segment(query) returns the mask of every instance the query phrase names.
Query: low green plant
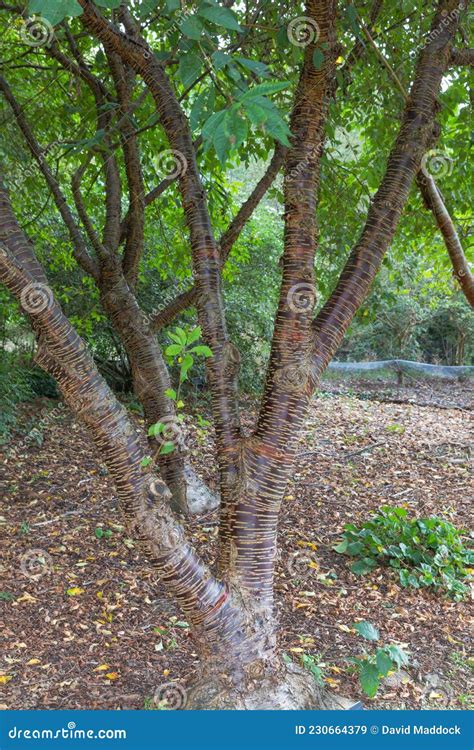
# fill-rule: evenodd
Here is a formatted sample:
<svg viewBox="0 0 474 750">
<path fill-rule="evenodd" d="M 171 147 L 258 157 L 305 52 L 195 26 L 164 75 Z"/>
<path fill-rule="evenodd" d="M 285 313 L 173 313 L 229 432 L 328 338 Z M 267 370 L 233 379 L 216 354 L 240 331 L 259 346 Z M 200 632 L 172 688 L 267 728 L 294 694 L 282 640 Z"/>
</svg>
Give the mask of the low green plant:
<svg viewBox="0 0 474 750">
<path fill-rule="evenodd" d="M 112 530 L 107 528 L 105 529 L 100 527 L 96 527 L 95 531 L 95 535 L 98 540 L 102 539 L 109 540 L 112 536 Z"/>
<path fill-rule="evenodd" d="M 469 594 L 473 571 L 470 566 L 474 565 L 474 549 L 463 541 L 463 532 L 447 521 L 435 516 L 425 517 L 417 519 L 409 518 L 406 508 L 383 506 L 380 511 L 359 528 L 353 524 L 346 524 L 341 542 L 334 547 L 335 551 L 357 558 L 351 566 L 352 572 L 362 575 L 385 563 L 397 571 L 402 586 L 415 588 L 430 587 L 437 591 L 444 591 L 456 600 L 461 600 Z"/>
<path fill-rule="evenodd" d="M 355 666 L 362 688 L 368 697 L 373 697 L 377 694 L 381 681 L 391 673 L 399 670 L 410 663 L 408 655 L 400 646 L 393 644 L 387 644 L 377 647 L 375 651 L 370 652 L 364 648 L 361 655 L 350 659 L 351 663 Z M 353 628 L 366 640 L 373 643 L 379 641 L 379 632 L 372 624 L 366 621 L 353 623 Z"/>
<path fill-rule="evenodd" d="M 181 389 L 184 382 L 188 379 L 190 370 L 193 366 L 197 357 L 213 357 L 212 351 L 208 346 L 195 343 L 202 335 L 201 327 L 197 326 L 186 330 L 178 326 L 168 334 L 174 343 L 166 347 L 165 354 L 169 365 L 176 364 L 179 369 L 179 380 L 177 390 L 170 388 L 165 391 L 165 396 L 175 403 L 176 411 L 176 418 L 170 423 L 166 421 L 159 421 L 149 427 L 147 436 L 157 438 L 160 446 L 154 457 L 147 456 L 142 459 L 141 466 L 145 468 L 153 465 L 158 455 L 165 455 L 175 451 L 180 432 L 179 425 L 185 420 L 182 411 L 185 404 L 181 397 Z M 207 421 L 199 417 L 201 427 L 209 425 Z"/>
</svg>

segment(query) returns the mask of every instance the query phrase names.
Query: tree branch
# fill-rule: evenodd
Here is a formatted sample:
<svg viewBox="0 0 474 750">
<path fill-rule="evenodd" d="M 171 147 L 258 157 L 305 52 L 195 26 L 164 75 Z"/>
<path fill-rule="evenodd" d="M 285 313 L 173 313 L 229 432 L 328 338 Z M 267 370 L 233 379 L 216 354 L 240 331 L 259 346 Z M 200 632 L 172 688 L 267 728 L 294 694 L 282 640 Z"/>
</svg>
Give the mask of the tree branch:
<svg viewBox="0 0 474 750">
<path fill-rule="evenodd" d="M 450 64 L 454 66 L 465 66 L 474 67 L 474 48 L 463 48 L 459 49 L 453 49 L 451 53 Z"/>
<path fill-rule="evenodd" d="M 72 241 L 75 258 L 84 271 L 90 275 L 97 281 L 101 275 L 96 262 L 89 254 L 78 226 L 55 177 L 44 157 L 42 149 L 34 135 L 20 105 L 17 101 L 6 80 L 0 75 L 0 89 L 3 93 L 11 108 L 17 123 L 23 135 L 31 153 L 44 177 L 51 192 L 58 210 L 68 230 Z"/>
<path fill-rule="evenodd" d="M 286 150 L 281 144 L 276 143 L 273 156 L 263 176 L 257 183 L 249 197 L 243 204 L 221 237 L 219 243 L 222 266 L 224 265 L 234 245 L 241 233 L 245 225 L 274 181 L 283 164 Z M 176 316 L 189 307 L 195 304 L 197 297 L 197 287 L 193 285 L 191 289 L 179 295 L 165 308 L 154 315 L 151 321 L 152 328 L 156 331 L 171 323 Z"/>
<path fill-rule="evenodd" d="M 238 472 L 240 429 L 235 388 L 236 364 L 235 348 L 229 341 L 226 329 L 221 287 L 219 249 L 214 239 L 204 191 L 199 176 L 192 138 L 186 116 L 180 106 L 164 70 L 147 43 L 141 36 L 133 39 L 121 33 L 103 18 L 88 0 L 78 0 L 84 12 L 80 18 L 84 26 L 103 43 L 108 51 L 120 55 L 121 59 L 143 78 L 154 99 L 160 123 L 177 158 L 179 174 L 178 181 L 184 211 L 190 234 L 194 274 L 198 288 L 198 314 L 205 342 L 213 350 L 213 356 L 207 359 L 207 374 L 213 396 L 212 405 L 219 451 L 222 485 L 221 496 L 232 492 Z"/>
<path fill-rule="evenodd" d="M 19 301 L 24 311 L 28 313 L 39 342 L 36 362 L 56 379 L 66 402 L 77 417 L 86 424 L 114 480 L 119 498 L 132 535 L 141 540 L 147 553 L 195 627 L 207 638 L 211 652 L 220 649 L 220 639 L 234 641 L 239 638 L 238 627 L 246 629 L 243 618 L 232 602 L 223 584 L 215 579 L 186 540 L 183 529 L 174 517 L 167 504 L 168 489 L 160 479 L 144 474 L 140 466 L 142 454 L 138 438 L 126 412 L 98 372 L 85 345 L 62 312 L 48 286 L 36 285 L 36 297 L 27 295 L 37 279 L 25 266 L 25 258 L 29 258 L 28 265 L 32 269 L 37 263 L 32 248 L 16 222 L 6 190 L 0 181 L 0 276 L 0 280 Z M 17 238 L 13 245 L 12 236 Z"/>
<path fill-rule="evenodd" d="M 139 264 L 143 249 L 145 217 L 144 184 L 138 142 L 135 129 L 129 118 L 131 109 L 131 91 L 124 66 L 119 56 L 114 53 L 106 53 L 114 82 L 123 119 L 123 124 L 121 128 L 122 138 L 122 143 L 128 187 L 129 199 L 129 207 L 126 217 L 126 233 L 124 253 L 122 263 L 125 277 L 133 288 L 137 282 Z"/>
<path fill-rule="evenodd" d="M 409 193 L 410 187 L 421 165 L 422 156 L 431 145 L 439 88 L 450 57 L 451 45 L 458 26 L 460 13 L 457 0 L 449 0 L 440 4 L 434 18 L 426 46 L 421 50 L 416 67 L 415 78 L 403 114 L 401 127 L 389 158 L 385 175 L 370 207 L 366 223 L 361 236 L 351 253 L 334 291 L 314 321 L 314 350 L 312 377 L 314 385 L 337 349 L 354 315 L 368 292 L 393 237 Z"/>
<path fill-rule="evenodd" d="M 432 176 L 426 170 L 422 169 L 417 174 L 417 184 L 421 192 L 427 208 L 432 212 L 445 243 L 453 268 L 454 276 L 457 280 L 468 302 L 474 307 L 474 276 L 467 261 L 457 232 L 453 221 L 446 207 L 441 194 Z"/>
</svg>

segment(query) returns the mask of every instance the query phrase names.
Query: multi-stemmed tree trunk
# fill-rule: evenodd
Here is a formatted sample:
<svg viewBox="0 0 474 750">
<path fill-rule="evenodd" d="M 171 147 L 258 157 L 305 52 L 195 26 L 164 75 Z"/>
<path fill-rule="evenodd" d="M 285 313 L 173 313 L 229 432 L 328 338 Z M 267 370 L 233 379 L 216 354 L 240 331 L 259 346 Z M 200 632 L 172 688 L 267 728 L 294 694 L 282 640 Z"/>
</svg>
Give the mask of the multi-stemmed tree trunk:
<svg viewBox="0 0 474 750">
<path fill-rule="evenodd" d="M 52 296 L 32 248 L 15 219 L 5 187 L 0 187 L 0 279 L 29 313 L 38 341 L 37 362 L 55 377 L 70 408 L 87 424 L 115 482 L 129 525 L 191 623 L 202 660 L 202 674 L 189 695 L 189 708 L 306 708 L 331 705 L 305 673 L 281 663 L 277 654 L 273 580 L 279 510 L 295 455 L 296 444 L 311 397 L 322 372 L 335 353 L 357 309 L 364 300 L 391 241 L 426 150 L 431 146 L 440 85 L 451 59 L 451 47 L 460 16 L 458 1 L 440 1 L 426 44 L 419 53 L 414 79 L 383 179 L 369 209 L 367 221 L 330 298 L 313 321 L 315 294 L 314 265 L 317 242 L 316 218 L 320 167 L 329 99 L 334 90 L 335 63 L 337 55 L 336 0 L 307 0 L 306 14 L 319 28 L 319 44 L 325 46 L 324 62 L 314 66 L 314 44 L 307 45 L 291 117 L 292 144 L 285 154 L 285 229 L 281 288 L 264 394 L 255 430 L 246 438 L 241 433 L 236 388 L 239 354 L 228 338 L 221 286 L 221 267 L 227 251 L 215 240 L 189 125 L 161 62 L 156 58 L 123 7 L 125 34 L 107 21 L 89 0 L 80 0 L 84 29 L 99 39 L 117 72 L 122 64 L 142 78 L 154 100 L 160 124 L 172 148 L 183 156 L 188 167 L 177 178 L 190 239 L 195 287 L 187 304 L 195 303 L 205 343 L 213 350 L 207 364 L 220 477 L 220 551 L 215 573 L 208 569 L 189 545 L 167 502 L 174 475 L 166 464 L 159 465 L 161 477 L 145 475 L 140 465 L 141 455 L 135 432 L 125 412 L 97 371 L 82 342 Z M 106 222 L 101 240 L 97 237 L 84 214 L 83 221 L 99 262 L 81 251 L 100 289 L 103 303 L 123 341 L 137 375 L 146 377 L 139 395 L 151 414 L 164 408 L 160 400 L 168 377 L 148 323 L 143 327 L 133 290 L 137 266 L 131 249 L 127 262 L 118 264 L 116 250 L 122 239 L 118 187 L 111 158 L 104 157 L 104 171 L 111 185 L 107 198 Z M 129 223 L 140 214 L 139 201 L 130 194 Z M 129 249 L 141 244 L 140 224 L 135 224 Z M 78 179 L 75 192 L 78 214 L 83 213 Z M 79 259 L 81 247 L 73 236 L 78 227 L 68 222 Z M 59 194 L 57 206 L 64 213 L 64 202 Z M 25 307 L 25 296 L 34 295 Z M 123 107 L 128 96 L 121 92 Z"/>
</svg>

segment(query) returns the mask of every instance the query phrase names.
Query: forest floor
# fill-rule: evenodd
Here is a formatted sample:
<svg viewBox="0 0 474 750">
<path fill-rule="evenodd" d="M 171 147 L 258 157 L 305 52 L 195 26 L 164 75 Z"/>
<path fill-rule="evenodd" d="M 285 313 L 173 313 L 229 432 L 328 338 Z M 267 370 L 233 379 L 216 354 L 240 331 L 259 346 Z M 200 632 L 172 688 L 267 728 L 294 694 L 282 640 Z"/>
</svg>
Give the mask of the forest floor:
<svg viewBox="0 0 474 750">
<path fill-rule="evenodd" d="M 304 654 L 314 656 L 329 690 L 365 703 L 367 708 L 472 708 L 473 657 L 469 650 L 469 601 L 459 603 L 427 590 L 402 589 L 394 572 L 382 567 L 361 578 L 350 571 L 348 558 L 332 550 L 346 522 L 361 523 L 383 504 L 401 505 L 417 516 L 437 514 L 463 528 L 468 528 L 472 503 L 472 385 L 438 385 L 427 399 L 422 388 L 396 389 L 386 393 L 374 386 L 326 384 L 313 403 L 301 444 L 297 464 L 282 507 L 280 534 L 281 553 L 276 580 L 281 650 L 296 661 Z M 19 434 L 1 451 L 2 475 L 6 475 L 4 498 L 0 507 L 0 630 L 2 638 L 0 661 L 0 709 L 105 709 L 150 707 L 158 685 L 175 680 L 188 685 L 198 667 L 191 631 L 124 529 L 113 485 L 83 426 L 55 402 L 41 399 L 23 408 L 23 427 L 38 426 L 38 415 L 50 410 L 41 423 L 42 444 L 24 440 Z M 381 642 L 401 644 L 410 654 L 410 665 L 401 673 L 387 677 L 374 700 L 366 699 L 347 659 L 361 653 L 361 638 L 350 627 L 355 620 L 368 620 L 380 630 Z M 211 436 L 188 420 L 186 447 L 197 469 L 211 483 L 215 483 Z M 189 533 L 208 561 L 216 555 L 217 512 L 185 522 Z M 31 577 L 27 563 L 36 556 L 47 562 L 43 576 Z M 418 400 L 421 405 L 398 402 Z"/>
</svg>

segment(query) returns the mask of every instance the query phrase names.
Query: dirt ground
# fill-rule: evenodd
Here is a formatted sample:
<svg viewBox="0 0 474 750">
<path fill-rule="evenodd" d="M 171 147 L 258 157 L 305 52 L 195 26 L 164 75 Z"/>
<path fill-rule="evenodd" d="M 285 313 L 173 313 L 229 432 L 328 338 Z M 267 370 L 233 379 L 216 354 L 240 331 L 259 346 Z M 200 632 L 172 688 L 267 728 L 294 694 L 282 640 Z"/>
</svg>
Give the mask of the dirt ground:
<svg viewBox="0 0 474 750">
<path fill-rule="evenodd" d="M 424 399 L 422 389 L 411 395 L 408 388 L 389 393 L 385 403 L 377 389 L 327 385 L 314 401 L 300 446 L 298 461 L 283 504 L 280 531 L 281 552 L 276 580 L 281 649 L 297 662 L 303 653 L 314 656 L 329 690 L 364 702 L 367 708 L 472 708 L 473 656 L 469 649 L 469 614 L 472 602 L 456 602 L 426 590 L 401 589 L 393 572 L 381 568 L 362 578 L 350 572 L 348 559 L 332 550 L 346 522 L 362 522 L 383 504 L 403 505 L 416 515 L 438 514 L 466 530 L 472 520 L 472 391 L 467 384 L 440 387 L 437 398 Z M 23 426 L 31 430 L 42 413 L 41 440 L 27 442 L 18 434 L 3 450 L 0 458 L 4 495 L 0 509 L 0 707 L 4 709 L 109 709 L 150 707 L 158 685 L 176 680 L 186 687 L 198 667 L 192 632 L 123 527 L 114 488 L 84 428 L 54 401 L 41 400 L 23 410 Z M 374 700 L 365 698 L 347 658 L 361 653 L 362 641 L 350 627 L 357 618 L 367 620 L 379 628 L 382 642 L 402 644 L 410 654 L 410 666 L 402 673 L 387 677 Z M 212 440 L 194 425 L 188 424 L 186 446 L 194 465 L 209 482 L 214 483 Z M 217 512 L 185 522 L 190 535 L 209 563 L 216 553 Z M 39 556 L 42 575 L 31 577 L 30 562 Z M 425 405 L 392 402 L 416 400 Z"/>
</svg>

